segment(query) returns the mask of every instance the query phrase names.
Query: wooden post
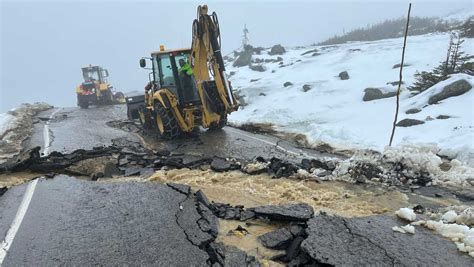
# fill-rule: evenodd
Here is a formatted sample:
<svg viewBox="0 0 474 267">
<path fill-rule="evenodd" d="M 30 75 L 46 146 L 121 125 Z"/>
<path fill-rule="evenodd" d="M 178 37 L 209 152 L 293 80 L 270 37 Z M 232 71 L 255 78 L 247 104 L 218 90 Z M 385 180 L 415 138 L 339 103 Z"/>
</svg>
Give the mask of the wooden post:
<svg viewBox="0 0 474 267">
<path fill-rule="evenodd" d="M 398 119 L 399 105 L 400 92 L 402 81 L 402 73 L 403 69 L 405 52 L 407 37 L 409 25 L 411 9 L 411 4 L 410 2 L 409 6 L 407 19 L 405 32 L 403 49 L 402 52 L 402 56 L 399 75 L 399 80 L 396 98 L 396 107 L 395 118 L 394 118 L 392 130 L 389 143 L 389 146 L 391 146 L 395 132 L 397 120 Z"/>
</svg>

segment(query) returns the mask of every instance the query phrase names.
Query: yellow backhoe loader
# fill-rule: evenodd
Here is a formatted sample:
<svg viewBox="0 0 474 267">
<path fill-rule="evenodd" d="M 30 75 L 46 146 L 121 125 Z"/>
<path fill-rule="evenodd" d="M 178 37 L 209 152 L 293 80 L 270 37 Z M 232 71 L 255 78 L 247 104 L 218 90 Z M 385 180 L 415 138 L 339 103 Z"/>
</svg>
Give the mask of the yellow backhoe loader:
<svg viewBox="0 0 474 267">
<path fill-rule="evenodd" d="M 125 103 L 125 98 L 123 93 L 119 92 L 115 92 L 112 86 L 108 83 L 107 79 L 109 75 L 108 70 L 103 68 L 99 66 L 94 66 L 90 65 L 87 67 L 83 67 L 82 70 L 84 82 L 77 87 L 76 86 L 77 101 L 77 105 L 83 108 L 88 108 L 89 105 L 101 105 L 118 104 Z"/>
<path fill-rule="evenodd" d="M 192 48 L 166 50 L 162 45 L 159 51 L 151 52 L 151 57 L 140 59 L 140 67 L 145 68 L 147 64 L 147 60 L 151 62 L 149 82 L 145 89 L 145 96 L 127 97 L 128 115 L 130 119 L 138 118 L 145 128 L 156 130 L 164 139 L 172 139 L 177 137 L 182 133 L 189 133 L 199 126 L 211 129 L 223 128 L 226 124 L 228 114 L 238 109 L 238 105 L 225 72 L 225 68 L 221 52 L 220 33 L 218 19 L 216 13 L 208 14 L 207 5 L 198 6 L 198 18 L 192 23 Z"/>
</svg>

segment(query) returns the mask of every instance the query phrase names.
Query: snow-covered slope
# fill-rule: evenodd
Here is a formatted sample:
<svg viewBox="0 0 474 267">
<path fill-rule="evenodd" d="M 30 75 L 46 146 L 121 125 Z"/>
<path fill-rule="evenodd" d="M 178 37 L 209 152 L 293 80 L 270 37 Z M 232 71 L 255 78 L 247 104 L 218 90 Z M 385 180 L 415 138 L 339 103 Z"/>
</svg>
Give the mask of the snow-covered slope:
<svg viewBox="0 0 474 267">
<path fill-rule="evenodd" d="M 269 49 L 262 51 L 261 55 L 253 55 L 252 60 L 284 58 L 282 62 L 264 63 L 265 72 L 252 71 L 248 66 L 240 67 L 232 67 L 232 60 L 227 63 L 228 73 L 233 73 L 230 79 L 233 86 L 248 104 L 230 115 L 229 122 L 236 124 L 251 122 L 258 123 L 266 122 L 275 124 L 279 131 L 305 134 L 310 142 L 326 142 L 334 147 L 344 149 L 367 148 L 381 151 L 388 144 L 396 105 L 394 97 L 386 98 L 367 102 L 363 101 L 364 89 L 371 87 L 387 91 L 396 91 L 396 86 L 387 83 L 398 81 L 399 69 L 392 67 L 400 62 L 403 39 L 398 38 L 371 42 L 357 42 L 333 46 L 318 46 L 291 48 L 286 48 L 287 52 L 278 56 L 268 56 Z M 465 79 L 474 87 L 474 79 L 467 75 L 455 75 L 448 80 L 414 97 L 404 87 L 413 84 L 415 71 L 431 70 L 445 59 L 450 34 L 431 34 L 408 38 L 405 62 L 408 66 L 404 67 L 399 121 L 405 118 L 424 120 L 425 124 L 408 127 L 397 127 L 394 142 L 395 146 L 406 143 L 434 143 L 445 152 L 464 161 L 470 161 L 474 165 L 473 157 L 474 153 L 474 89 L 460 96 L 448 98 L 435 105 L 429 105 L 416 114 L 405 114 L 406 110 L 415 107 L 424 108 L 429 97 L 443 88 L 447 84 L 460 79 Z M 462 49 L 469 54 L 474 54 L 474 39 L 466 39 Z M 337 74 L 346 70 L 351 77 L 347 80 L 341 80 Z M 449 119 L 435 119 L 440 115 L 448 115 Z M 304 93 L 303 85 L 312 88 Z M 290 86 L 284 87 L 284 82 L 292 82 Z M 310 50 L 316 51 L 301 55 Z"/>
</svg>

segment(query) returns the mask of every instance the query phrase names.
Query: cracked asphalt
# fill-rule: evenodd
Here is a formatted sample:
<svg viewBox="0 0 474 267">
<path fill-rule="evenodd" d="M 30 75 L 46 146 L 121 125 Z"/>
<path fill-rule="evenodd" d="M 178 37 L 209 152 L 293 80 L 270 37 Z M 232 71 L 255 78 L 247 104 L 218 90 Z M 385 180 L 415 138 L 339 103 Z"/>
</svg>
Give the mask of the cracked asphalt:
<svg viewBox="0 0 474 267">
<path fill-rule="evenodd" d="M 213 222 L 217 220 L 205 216 L 194 196 L 184 193 L 177 188 L 154 182 L 125 181 L 117 182 L 104 181 L 96 182 L 82 180 L 60 174 L 52 179 L 43 179 L 10 188 L 0 198 L 0 234 L 3 241 L 2 248 L 8 247 L 4 259 L 0 250 L 0 266 L 112 265 L 203 266 L 209 266 L 211 254 L 208 247 L 220 247 L 214 241 L 217 231 Z M 38 115 L 45 119 L 35 124 L 34 133 L 26 147 L 45 146 L 45 140 L 49 140 L 49 152 L 70 153 L 78 149 L 91 149 L 95 147 L 112 145 L 114 140 L 140 142 L 150 148 L 165 149 L 177 154 L 204 157 L 236 158 L 249 162 L 259 156 L 274 157 L 296 163 L 305 158 L 316 158 L 324 156 L 335 156 L 299 148 L 293 143 L 269 136 L 246 132 L 229 126 L 220 131 L 202 131 L 197 135 L 169 142 L 160 141 L 152 136 L 145 136 L 108 126 L 106 122 L 126 120 L 125 106 L 107 106 L 87 109 L 71 108 L 58 108 L 44 112 Z M 357 265 L 428 265 L 432 266 L 445 265 L 465 266 L 472 264 L 472 260 L 459 253 L 453 243 L 422 229 L 414 237 L 392 232 L 391 227 L 400 223 L 393 218 L 386 216 L 352 219 L 324 216 L 317 216 L 308 220 L 307 237 L 301 244 L 302 251 L 322 264 L 343 265 L 350 263 Z M 250 262 L 245 253 L 229 248 L 222 249 L 229 255 L 224 259 L 229 265 L 238 266 L 244 262 Z M 12 241 L 7 238 L 24 204 L 28 189 L 33 182 L 36 186 Z M 49 138 L 45 139 L 44 129 L 48 129 Z"/>
<path fill-rule="evenodd" d="M 205 266 L 208 254 L 187 239 L 187 235 L 199 236 L 201 232 L 195 220 L 199 215 L 193 205 L 185 205 L 181 210 L 179 203 L 186 201 L 187 197 L 163 184 L 130 182 L 122 183 L 104 183 L 85 181 L 65 176 L 60 176 L 50 180 L 41 179 L 38 183 L 25 217 L 4 261 L 2 266 L 30 266 L 73 265 L 77 266 L 92 265 L 131 265 L 188 266 Z M 9 189 L 0 199 L 0 233 L 6 233 L 14 215 L 13 211 L 19 205 L 27 184 Z M 178 223 L 176 219 L 181 214 L 182 223 Z"/>
</svg>

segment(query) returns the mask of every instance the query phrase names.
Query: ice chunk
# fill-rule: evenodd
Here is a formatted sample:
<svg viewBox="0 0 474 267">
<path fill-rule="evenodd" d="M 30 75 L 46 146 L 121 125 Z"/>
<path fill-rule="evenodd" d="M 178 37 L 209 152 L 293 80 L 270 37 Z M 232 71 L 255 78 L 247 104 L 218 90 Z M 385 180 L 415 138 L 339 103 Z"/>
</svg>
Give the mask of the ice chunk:
<svg viewBox="0 0 474 267">
<path fill-rule="evenodd" d="M 414 209 L 408 208 L 400 208 L 395 214 L 400 218 L 404 220 L 409 221 L 411 222 L 416 220 L 416 215 L 413 210 Z"/>
<path fill-rule="evenodd" d="M 415 230 L 414 226 L 408 224 L 404 226 L 396 226 L 392 227 L 392 230 L 395 231 L 402 233 L 406 233 L 415 234 Z"/>
<path fill-rule="evenodd" d="M 442 221 L 446 223 L 453 223 L 457 220 L 456 219 L 458 216 L 456 212 L 452 210 L 449 211 L 443 214 L 443 216 L 441 218 Z"/>
</svg>

